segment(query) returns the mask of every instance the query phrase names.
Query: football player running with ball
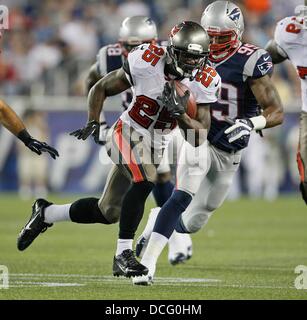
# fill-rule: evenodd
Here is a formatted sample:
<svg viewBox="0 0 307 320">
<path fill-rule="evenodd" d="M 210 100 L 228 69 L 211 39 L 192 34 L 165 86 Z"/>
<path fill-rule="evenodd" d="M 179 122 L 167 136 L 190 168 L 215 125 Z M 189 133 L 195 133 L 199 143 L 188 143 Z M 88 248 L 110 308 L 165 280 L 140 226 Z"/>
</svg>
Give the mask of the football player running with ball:
<svg viewBox="0 0 307 320">
<path fill-rule="evenodd" d="M 137 252 L 142 258 L 141 263 L 150 270 L 147 276 L 133 278 L 134 284 L 143 285 L 148 285 L 152 283 L 158 258 L 163 249 L 174 230 L 184 235 L 181 242 L 179 233 L 176 237 L 176 244 L 186 241 L 186 234 L 195 233 L 203 227 L 216 209 L 220 207 L 226 198 L 235 174 L 240 164 L 242 150 L 247 147 L 251 132 L 280 125 L 283 120 L 283 110 L 280 98 L 270 78 L 273 69 L 270 55 L 264 50 L 250 44 L 241 42 L 244 25 L 243 16 L 239 7 L 229 1 L 215 1 L 204 10 L 201 20 L 201 24 L 208 33 L 211 39 L 209 62 L 221 76 L 222 82 L 221 98 L 211 106 L 211 126 L 208 134 L 209 150 L 207 172 L 201 183 L 200 187 L 192 199 L 194 191 L 187 190 L 185 202 L 176 207 L 168 200 L 155 218 L 151 217 L 141 237 L 143 243 L 137 242 Z M 264 111 L 259 115 L 259 107 Z M 181 245 L 177 252 L 181 250 Z"/>
<path fill-rule="evenodd" d="M 202 77 L 207 78 L 211 76 L 203 71 L 208 57 L 209 37 L 203 28 L 196 23 L 187 21 L 178 25 L 172 29 L 168 46 L 164 47 L 146 44 L 140 46 L 131 51 L 122 69 L 112 72 L 96 84 L 89 93 L 89 110 L 88 125 L 73 134 L 80 139 L 85 139 L 96 130 L 95 123 L 99 117 L 105 97 L 117 94 L 133 85 L 134 97 L 128 109 L 123 113 L 118 121 L 112 128 L 112 134 L 108 135 L 107 150 L 117 169 L 132 180 L 130 188 L 124 196 L 121 212 L 117 248 L 113 263 L 113 275 L 133 276 L 144 275 L 148 273 L 148 269 L 136 260 L 132 248 L 134 235 L 143 215 L 145 201 L 152 190 L 156 181 L 157 169 L 162 157 L 170 132 L 175 128 L 177 123 L 187 137 L 189 129 L 195 130 L 195 143 L 197 147 L 203 145 L 203 131 L 209 127 L 209 104 L 217 100 L 216 94 L 220 80 L 215 71 L 215 78 L 204 85 L 201 81 Z M 168 80 L 180 79 L 193 93 L 197 90 L 196 100 L 198 104 L 197 116 L 195 120 L 190 118 L 185 112 L 189 91 L 182 97 L 176 94 L 173 83 Z"/>
<path fill-rule="evenodd" d="M 132 245 L 135 232 L 143 215 L 145 201 L 152 190 L 157 178 L 157 168 L 160 163 L 172 131 L 178 124 L 188 138 L 190 129 L 194 130 L 196 147 L 205 146 L 206 131 L 210 123 L 210 104 L 217 101 L 217 96 L 220 86 L 220 79 L 217 73 L 211 68 L 205 68 L 209 52 L 209 38 L 205 30 L 197 23 L 186 21 L 174 27 L 171 33 L 167 47 L 150 44 L 144 44 L 137 47 L 129 53 L 122 68 L 109 73 L 95 84 L 90 91 L 88 99 L 88 121 L 85 127 L 76 131 L 72 134 L 79 139 L 85 140 L 91 135 L 96 137 L 99 130 L 99 119 L 104 100 L 108 97 L 125 91 L 132 86 L 134 95 L 130 106 L 120 117 L 110 130 L 106 145 L 109 154 L 114 163 L 113 170 L 121 177 L 121 181 L 127 181 L 120 193 L 122 197 L 121 203 L 120 228 L 113 268 L 113 275 L 134 276 L 148 274 L 148 269 L 137 261 L 132 250 Z M 86 218 L 89 223 L 105 220 L 97 206 L 97 199 L 88 197 L 88 201 L 77 201 L 67 206 L 66 210 L 71 220 Z M 32 234 L 26 226 L 20 234 L 18 241 L 19 247 L 24 249 L 40 234 L 41 223 L 47 224 L 48 209 L 54 207 L 49 203 L 41 203 L 37 201 L 33 206 L 32 220 L 27 224 L 31 227 L 35 219 L 39 222 L 35 231 Z M 187 91 L 183 97 L 177 95 L 174 86 L 174 80 L 179 80 L 188 87 L 195 97 L 198 108 L 196 119 L 191 119 L 185 111 L 189 95 Z"/>
<path fill-rule="evenodd" d="M 307 6 L 302 5 L 296 8 L 296 16 L 287 17 L 278 22 L 275 31 L 274 39 L 270 40 L 265 49 L 270 53 L 273 63 L 277 64 L 287 59 L 289 59 L 297 71 L 300 78 L 301 85 L 302 107 L 300 122 L 299 145 L 297 153 L 297 161 L 300 178 L 300 191 L 305 202 L 307 205 L 307 121 Z"/>
<path fill-rule="evenodd" d="M 44 199 L 37 199 L 34 203 L 31 217 L 27 225 L 27 229 L 23 228 L 18 238 L 17 246 L 20 251 L 25 250 L 40 233 L 42 229 L 45 230 L 55 222 L 64 221 L 70 221 L 83 224 L 99 223 L 104 224 L 112 224 L 119 221 L 122 200 L 125 193 L 132 182 L 116 170 L 111 170 L 108 176 L 106 185 L 100 199 L 92 197 L 79 199 L 72 204 L 55 205 Z M 88 91 L 101 79 L 110 72 L 121 68 L 129 53 L 133 48 L 143 43 L 148 43 L 154 45 L 157 43 L 157 28 L 153 20 L 145 16 L 133 16 L 127 18 L 123 21 L 119 31 L 119 39 L 118 43 L 107 45 L 101 48 L 97 55 L 97 60 L 90 68 L 86 80 L 86 85 Z M 168 198 L 172 192 L 173 186 L 170 180 L 169 163 L 164 163 L 157 168 L 158 176 L 158 181 L 157 185 L 154 189 L 155 198 L 158 205 L 162 205 Z M 105 120 L 104 113 L 101 112 L 99 125 L 100 129 L 95 131 L 94 139 L 96 143 L 103 145 L 109 128 Z M 121 92 L 123 112 L 127 109 L 132 100 L 133 94 L 131 88 Z M 40 217 L 42 212 L 44 212 L 44 218 Z"/>
</svg>

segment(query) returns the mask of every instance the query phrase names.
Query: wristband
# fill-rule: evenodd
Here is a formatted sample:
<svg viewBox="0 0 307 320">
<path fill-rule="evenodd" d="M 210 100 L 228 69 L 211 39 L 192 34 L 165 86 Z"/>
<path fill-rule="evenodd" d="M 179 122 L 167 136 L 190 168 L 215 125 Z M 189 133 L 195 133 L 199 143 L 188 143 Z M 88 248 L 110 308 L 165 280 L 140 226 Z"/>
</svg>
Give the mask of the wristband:
<svg viewBox="0 0 307 320">
<path fill-rule="evenodd" d="M 32 138 L 26 129 L 24 129 L 20 131 L 17 136 L 23 143 L 27 144 Z"/>
<path fill-rule="evenodd" d="M 263 115 L 259 115 L 261 116 L 258 116 L 250 118 L 249 119 L 252 123 L 254 127 L 253 126 L 253 130 L 263 130 L 261 129 L 265 128 L 266 124 L 266 119 Z"/>
</svg>

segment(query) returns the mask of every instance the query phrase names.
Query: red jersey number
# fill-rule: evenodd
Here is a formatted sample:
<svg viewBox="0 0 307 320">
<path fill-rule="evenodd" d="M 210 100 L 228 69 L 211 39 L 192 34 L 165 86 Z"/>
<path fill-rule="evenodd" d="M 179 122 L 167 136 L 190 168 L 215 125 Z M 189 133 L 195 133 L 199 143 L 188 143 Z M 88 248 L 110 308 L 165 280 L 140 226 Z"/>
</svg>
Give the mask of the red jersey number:
<svg viewBox="0 0 307 320">
<path fill-rule="evenodd" d="M 163 55 L 164 53 L 164 49 L 160 47 L 158 47 L 152 44 L 151 43 L 147 50 L 146 49 L 141 58 L 145 61 L 149 63 L 151 63 L 152 66 L 155 66 L 160 59 Z"/>
<path fill-rule="evenodd" d="M 131 118 L 140 125 L 145 128 L 148 129 L 153 122 L 155 120 L 153 120 L 149 117 L 157 114 L 160 108 L 159 104 L 154 100 L 146 96 L 137 96 L 135 103 L 128 113 Z"/>
<path fill-rule="evenodd" d="M 176 126 L 177 123 L 175 119 L 171 117 L 165 106 L 159 113 L 160 105 L 154 100 L 146 96 L 138 96 L 134 105 L 128 113 L 131 118 L 137 123 L 144 128 L 148 129 L 154 120 L 149 117 L 154 116 L 159 112 L 158 118 L 154 126 L 154 129 L 158 129 L 163 130 L 168 129 L 173 130 Z"/>
<path fill-rule="evenodd" d="M 217 73 L 212 67 L 208 66 L 206 66 L 203 71 L 203 72 L 198 73 L 195 78 L 195 79 L 197 82 L 201 82 L 203 86 L 205 86 L 207 89 L 211 83 L 213 80 L 213 79 L 217 74 Z"/>
</svg>

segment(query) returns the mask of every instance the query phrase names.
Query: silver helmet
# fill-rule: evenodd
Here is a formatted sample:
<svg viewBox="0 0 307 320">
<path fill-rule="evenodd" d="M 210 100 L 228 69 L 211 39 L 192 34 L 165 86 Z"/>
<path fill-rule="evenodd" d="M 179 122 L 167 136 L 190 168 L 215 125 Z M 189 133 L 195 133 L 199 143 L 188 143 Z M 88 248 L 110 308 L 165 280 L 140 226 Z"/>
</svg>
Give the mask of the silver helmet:
<svg viewBox="0 0 307 320">
<path fill-rule="evenodd" d="M 119 33 L 119 41 L 123 48 L 123 53 L 128 54 L 132 48 L 146 42 L 151 43 L 156 41 L 158 37 L 156 24 L 151 18 L 144 16 L 132 16 L 124 19 L 120 28 Z"/>
<path fill-rule="evenodd" d="M 236 48 L 240 45 L 240 41 L 244 30 L 244 25 L 243 14 L 238 6 L 229 1 L 216 1 L 207 6 L 202 15 L 201 24 L 208 33 L 211 39 L 210 54 L 210 60 L 217 62 L 221 61 L 230 55 L 233 51 Z"/>
<path fill-rule="evenodd" d="M 298 17 L 300 21 L 299 22 L 303 29 L 307 29 L 307 6 L 303 5 L 300 5 L 295 8 L 295 13 Z"/>
<path fill-rule="evenodd" d="M 190 21 L 183 21 L 172 28 L 169 38 L 167 49 L 170 60 L 169 66 L 172 66 L 170 73 L 178 77 L 188 77 L 192 78 L 196 76 L 196 74 L 192 75 L 194 70 L 201 72 L 206 63 L 209 53 L 210 40 L 207 33 L 198 23 Z"/>
</svg>

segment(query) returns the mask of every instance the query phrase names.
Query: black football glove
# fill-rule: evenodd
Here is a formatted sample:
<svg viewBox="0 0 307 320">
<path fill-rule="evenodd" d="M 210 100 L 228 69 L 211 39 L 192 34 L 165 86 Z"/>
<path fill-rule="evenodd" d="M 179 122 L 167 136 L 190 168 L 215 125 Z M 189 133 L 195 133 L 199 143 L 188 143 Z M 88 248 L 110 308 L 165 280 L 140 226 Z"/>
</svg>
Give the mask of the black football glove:
<svg viewBox="0 0 307 320">
<path fill-rule="evenodd" d="M 56 159 L 56 157 L 60 157 L 58 151 L 54 148 L 48 145 L 47 143 L 39 141 L 35 139 L 28 133 L 26 129 L 24 129 L 17 135 L 20 140 L 32 151 L 39 155 L 40 155 L 44 152 L 47 152 L 54 159 Z"/>
<path fill-rule="evenodd" d="M 33 138 L 32 137 L 28 144 L 25 145 L 29 148 L 29 149 L 39 155 L 43 154 L 41 153 L 43 152 L 47 152 L 53 159 L 57 159 L 55 158 L 60 156 L 59 155 L 58 151 L 54 148 L 50 146 L 46 143 L 45 142 L 41 142 Z"/>
<path fill-rule="evenodd" d="M 85 140 L 91 135 L 93 136 L 95 143 L 99 143 L 99 131 L 100 125 L 98 121 L 93 120 L 89 122 L 88 122 L 86 126 L 80 129 L 74 131 L 69 134 L 73 136 L 74 136 L 78 139 L 81 140 L 79 139 Z"/>
<path fill-rule="evenodd" d="M 189 90 L 188 89 L 185 93 L 183 97 L 179 96 L 176 91 L 175 83 L 173 80 L 170 85 L 169 81 L 165 83 L 164 89 L 162 93 L 162 95 L 157 98 L 166 108 L 171 115 L 176 118 L 185 113 L 186 111 L 187 104 L 190 94 Z"/>
</svg>

